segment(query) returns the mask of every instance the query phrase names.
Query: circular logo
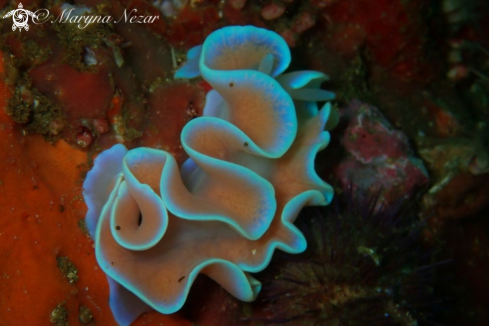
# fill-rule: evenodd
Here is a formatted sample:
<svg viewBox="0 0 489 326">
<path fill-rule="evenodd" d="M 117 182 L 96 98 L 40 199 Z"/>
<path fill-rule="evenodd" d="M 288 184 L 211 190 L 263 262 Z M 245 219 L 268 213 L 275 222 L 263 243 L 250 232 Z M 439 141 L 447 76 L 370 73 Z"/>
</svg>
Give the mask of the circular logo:
<svg viewBox="0 0 489 326">
<path fill-rule="evenodd" d="M 30 16 L 36 18 L 35 14 L 29 10 L 23 9 L 23 5 L 19 2 L 18 9 L 12 10 L 7 13 L 3 16 L 4 19 L 13 16 L 13 21 L 12 30 L 15 31 L 18 27 L 19 31 L 22 31 L 22 27 L 23 28 L 27 31 L 29 30 L 28 21 L 28 16 Z"/>
</svg>

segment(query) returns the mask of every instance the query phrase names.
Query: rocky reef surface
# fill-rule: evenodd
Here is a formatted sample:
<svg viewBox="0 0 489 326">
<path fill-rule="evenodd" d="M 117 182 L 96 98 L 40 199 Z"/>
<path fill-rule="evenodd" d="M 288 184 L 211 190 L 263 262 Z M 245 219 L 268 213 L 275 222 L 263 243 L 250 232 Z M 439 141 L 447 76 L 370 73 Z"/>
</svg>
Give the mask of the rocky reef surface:
<svg viewBox="0 0 489 326">
<path fill-rule="evenodd" d="M 334 186 L 338 198 L 350 189 L 375 192 L 375 209 L 394 208 L 403 200 L 415 211 L 409 214 L 419 235 L 417 249 L 431 256 L 430 268 L 437 277 L 428 287 L 435 295 L 433 308 L 425 309 L 421 318 L 446 325 L 486 325 L 489 321 L 486 309 L 489 271 L 489 210 L 489 71 L 489 6 L 481 1 L 321 0 L 209 0 L 109 1 L 77 0 L 72 2 L 23 0 L 23 8 L 33 12 L 48 8 L 53 20 L 65 11 L 120 18 L 135 9 L 139 15 L 159 17 L 152 23 L 94 23 L 82 28 L 75 23 L 29 23 L 29 30 L 12 31 L 13 17 L 0 20 L 0 313 L 3 324 L 116 325 L 108 304 L 109 286 L 95 259 L 93 243 L 84 224 L 86 209 L 82 194 L 82 184 L 98 153 L 120 142 L 130 149 L 143 146 L 162 149 L 172 154 L 180 165 L 187 159 L 180 142 L 181 131 L 188 122 L 202 115 L 206 94 L 213 88 L 201 78 L 177 81 L 173 75 L 185 60 L 188 49 L 203 42 L 212 31 L 228 25 L 253 25 L 275 31 L 285 39 L 292 52 L 292 70 L 317 70 L 331 77 L 324 87 L 337 95 L 333 108 L 339 115 L 338 127 L 332 131 L 330 148 L 316 158 L 316 168 L 322 178 Z M 278 320 L 267 318 L 280 310 L 258 298 L 254 303 L 241 303 L 203 276 L 198 278 L 182 311 L 167 316 L 152 311 L 139 317 L 133 325 L 185 325 L 197 322 L 201 325 L 231 324 L 257 325 Z M 376 263 L 370 246 L 353 241 L 356 252 Z M 18 8 L 18 1 L 0 0 L 1 17 Z M 335 294 L 340 306 L 359 293 L 352 290 L 344 295 Z M 271 261 L 277 276 L 282 276 L 281 261 Z M 408 324 L 415 319 L 414 313 L 410 318 L 384 321 Z M 408 281 L 409 277 L 398 274 L 387 279 Z M 365 205 L 357 196 L 352 205 Z M 372 239 L 370 232 L 359 239 Z M 393 314 L 399 311 L 387 305 Z M 289 325 L 300 325 L 291 319 Z"/>
</svg>

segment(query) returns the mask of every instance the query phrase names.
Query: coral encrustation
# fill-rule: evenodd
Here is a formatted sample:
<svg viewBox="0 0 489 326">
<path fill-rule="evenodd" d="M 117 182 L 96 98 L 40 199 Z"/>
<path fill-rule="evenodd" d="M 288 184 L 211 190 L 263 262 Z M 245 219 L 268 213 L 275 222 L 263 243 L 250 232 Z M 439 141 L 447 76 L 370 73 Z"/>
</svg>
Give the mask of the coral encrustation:
<svg viewBox="0 0 489 326">
<path fill-rule="evenodd" d="M 290 51 L 284 40 L 276 33 L 251 26 L 222 28 L 209 35 L 204 44 L 189 50 L 187 63 L 175 74 L 179 78 L 190 78 L 200 75 L 214 88 L 207 95 L 203 116 L 190 121 L 181 132 L 181 143 L 190 158 L 179 168 L 174 157 L 165 151 L 147 148 L 138 148 L 128 151 L 121 143 L 99 154 L 84 184 L 84 195 L 88 208 L 86 223 L 95 244 L 97 261 L 108 276 L 111 291 L 110 304 L 117 322 L 127 326 L 140 314 L 151 309 L 167 314 L 182 308 L 193 281 L 199 273 L 208 275 L 234 296 L 245 301 L 254 301 L 262 285 L 249 274 L 263 270 L 269 263 L 274 250 L 278 248 L 289 253 L 301 253 L 307 246 L 305 238 L 293 223 L 302 207 L 310 205 L 327 205 L 331 200 L 333 192 L 331 187 L 319 178 L 314 169 L 314 158 L 330 142 L 327 123 L 331 110 L 329 102 L 319 110 L 315 101 L 330 101 L 335 95 L 318 88 L 328 76 L 314 71 L 304 71 L 282 74 L 290 64 Z"/>
</svg>

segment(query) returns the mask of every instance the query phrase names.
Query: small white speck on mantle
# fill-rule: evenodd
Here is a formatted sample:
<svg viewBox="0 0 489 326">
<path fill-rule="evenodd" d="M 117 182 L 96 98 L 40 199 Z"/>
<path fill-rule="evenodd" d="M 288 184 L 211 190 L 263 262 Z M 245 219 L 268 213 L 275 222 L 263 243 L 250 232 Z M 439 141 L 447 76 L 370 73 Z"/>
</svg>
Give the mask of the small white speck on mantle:
<svg viewBox="0 0 489 326">
<path fill-rule="evenodd" d="M 256 249 L 253 249 L 252 252 L 253 255 L 257 254 L 256 253 Z"/>
</svg>

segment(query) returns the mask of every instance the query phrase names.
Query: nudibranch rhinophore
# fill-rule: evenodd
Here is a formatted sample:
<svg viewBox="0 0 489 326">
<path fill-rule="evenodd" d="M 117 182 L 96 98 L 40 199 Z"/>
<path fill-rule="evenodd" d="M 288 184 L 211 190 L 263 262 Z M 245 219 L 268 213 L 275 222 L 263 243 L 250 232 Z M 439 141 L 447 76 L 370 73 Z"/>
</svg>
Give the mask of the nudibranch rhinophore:
<svg viewBox="0 0 489 326">
<path fill-rule="evenodd" d="M 319 110 L 316 102 L 332 100 L 335 95 L 318 87 L 328 76 L 316 71 L 302 71 L 283 74 L 291 60 L 290 50 L 284 40 L 274 32 L 250 26 L 222 28 L 209 35 L 203 45 L 192 48 L 187 55 L 188 60 L 176 73 L 175 78 L 190 78 L 201 76 L 214 88 L 207 95 L 203 115 L 188 122 L 181 134 L 181 143 L 189 157 L 180 168 L 172 155 L 162 150 L 139 148 L 127 150 L 121 143 L 99 154 L 84 183 L 84 195 L 88 208 L 86 223 L 95 244 L 96 258 L 108 278 L 110 286 L 110 306 L 119 325 L 128 325 L 144 312 L 153 309 L 165 314 L 173 313 L 181 308 L 197 275 L 201 272 L 213 279 L 236 298 L 245 301 L 254 301 L 262 285 L 250 275 L 264 269 L 269 263 L 275 248 L 294 254 L 304 251 L 307 245 L 304 235 L 292 224 L 303 206 L 329 204 L 333 195 L 332 187 L 320 179 L 314 169 L 315 155 L 328 145 L 331 106 L 328 102 Z"/>
</svg>

